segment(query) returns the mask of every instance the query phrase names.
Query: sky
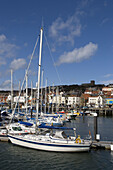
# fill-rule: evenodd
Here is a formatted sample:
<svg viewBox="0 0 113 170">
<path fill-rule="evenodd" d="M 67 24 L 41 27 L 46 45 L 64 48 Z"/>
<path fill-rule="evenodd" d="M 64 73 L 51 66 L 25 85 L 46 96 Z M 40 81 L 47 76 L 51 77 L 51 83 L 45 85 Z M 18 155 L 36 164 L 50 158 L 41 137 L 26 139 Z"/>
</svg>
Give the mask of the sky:
<svg viewBox="0 0 113 170">
<path fill-rule="evenodd" d="M 95 80 L 96 84 L 106 84 L 113 83 L 113 4 L 112 0 L 18 0 L 0 0 L 0 89 L 6 90 L 11 88 L 11 68 L 13 71 L 13 85 L 14 89 L 19 89 L 19 81 L 21 85 L 24 79 L 25 73 L 28 66 L 36 41 L 39 36 L 41 27 L 43 27 L 43 37 L 42 56 L 42 60 L 41 73 L 44 69 L 43 86 L 45 86 L 47 78 L 47 86 L 56 85 L 66 85 L 88 83 L 92 80 Z M 39 40 L 29 69 L 28 76 L 28 86 L 31 87 L 31 80 L 33 83 L 34 88 L 38 79 L 38 71 L 39 49 Z"/>
</svg>

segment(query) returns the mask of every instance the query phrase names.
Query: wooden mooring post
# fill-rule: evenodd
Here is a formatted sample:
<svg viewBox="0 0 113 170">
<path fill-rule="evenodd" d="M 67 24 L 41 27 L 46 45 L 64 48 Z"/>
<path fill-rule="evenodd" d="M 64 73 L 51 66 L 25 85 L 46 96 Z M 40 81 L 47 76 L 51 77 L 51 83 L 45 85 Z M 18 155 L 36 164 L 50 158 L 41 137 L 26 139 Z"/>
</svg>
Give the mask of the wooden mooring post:
<svg viewBox="0 0 113 170">
<path fill-rule="evenodd" d="M 100 141 L 100 134 L 98 134 L 98 124 L 97 120 L 98 114 L 96 112 L 94 115 L 94 137 L 95 141 Z"/>
<path fill-rule="evenodd" d="M 95 113 L 94 116 L 94 138 L 96 141 L 97 128 L 97 113 Z"/>
</svg>

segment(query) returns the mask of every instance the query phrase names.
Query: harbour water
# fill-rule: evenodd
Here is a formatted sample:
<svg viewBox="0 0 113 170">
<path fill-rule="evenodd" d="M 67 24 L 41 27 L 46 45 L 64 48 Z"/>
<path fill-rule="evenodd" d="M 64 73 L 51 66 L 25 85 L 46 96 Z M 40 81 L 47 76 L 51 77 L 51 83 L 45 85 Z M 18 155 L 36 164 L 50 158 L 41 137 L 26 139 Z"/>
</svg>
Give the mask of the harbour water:
<svg viewBox="0 0 113 170">
<path fill-rule="evenodd" d="M 98 150 L 92 149 L 90 152 L 86 153 L 65 153 L 47 152 L 24 148 L 17 146 L 15 146 L 10 143 L 4 142 L 0 142 L 0 169 L 3 170 L 25 170 L 23 169 L 30 170 L 45 170 L 49 169 L 60 170 L 68 170 L 66 169 L 75 170 L 82 170 L 89 169 L 94 170 L 94 169 L 98 170 L 105 169 L 112 170 L 113 168 L 113 153 L 109 150 L 104 150 L 102 149 Z M 87 117 L 81 117 L 77 118 L 70 123 L 66 123 L 66 126 L 76 127 L 77 131 L 77 134 L 81 134 L 82 137 L 86 137 L 89 132 L 89 129 L 93 137 L 94 127 L 94 119 L 95 118 L 86 116 Z M 101 137 L 101 140 L 106 140 L 113 141 L 113 118 L 111 117 L 98 117 L 98 131 Z"/>
</svg>

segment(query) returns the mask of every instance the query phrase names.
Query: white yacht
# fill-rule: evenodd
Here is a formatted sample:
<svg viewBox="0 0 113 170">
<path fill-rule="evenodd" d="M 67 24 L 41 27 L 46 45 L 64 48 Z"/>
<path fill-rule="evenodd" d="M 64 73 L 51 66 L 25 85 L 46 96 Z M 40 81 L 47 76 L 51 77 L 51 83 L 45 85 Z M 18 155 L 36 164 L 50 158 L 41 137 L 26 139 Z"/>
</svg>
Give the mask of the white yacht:
<svg viewBox="0 0 113 170">
<path fill-rule="evenodd" d="M 50 126 L 45 126 L 47 127 L 41 126 L 41 128 L 46 128 L 46 129 L 50 127 L 52 130 L 51 132 L 46 132 L 46 134 L 44 130 L 38 132 L 38 134 L 20 135 L 8 135 L 9 138 L 12 143 L 17 145 L 25 147 L 34 149 L 47 151 L 62 152 L 88 152 L 90 150 L 91 144 L 92 142 L 89 140 L 85 140 L 80 138 L 80 136 L 76 137 L 77 136 L 67 136 L 65 132 L 64 131 L 65 127 L 60 127 L 59 129 L 61 130 L 58 130 L 58 127 L 54 127 L 54 128 Z M 54 129 L 56 129 L 55 133 L 53 133 L 53 128 Z M 68 129 L 72 129 L 70 128 L 65 128 Z"/>
</svg>

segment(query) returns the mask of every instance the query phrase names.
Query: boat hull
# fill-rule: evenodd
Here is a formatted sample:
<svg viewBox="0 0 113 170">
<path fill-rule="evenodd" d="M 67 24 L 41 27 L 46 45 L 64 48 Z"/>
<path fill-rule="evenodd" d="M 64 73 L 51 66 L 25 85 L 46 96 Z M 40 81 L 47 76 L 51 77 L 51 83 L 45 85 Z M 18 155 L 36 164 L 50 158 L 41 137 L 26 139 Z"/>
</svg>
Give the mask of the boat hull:
<svg viewBox="0 0 113 170">
<path fill-rule="evenodd" d="M 8 137 L 11 142 L 16 145 L 19 145 L 20 146 L 34 149 L 47 151 L 62 152 L 88 152 L 90 149 L 90 144 L 75 144 L 77 143 L 71 144 L 63 144 L 55 143 L 48 141 L 50 142 L 37 141 L 26 139 L 21 138 L 23 137 L 18 137 L 9 135 Z"/>
</svg>

